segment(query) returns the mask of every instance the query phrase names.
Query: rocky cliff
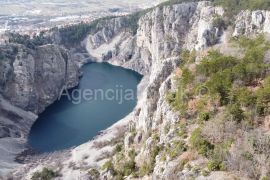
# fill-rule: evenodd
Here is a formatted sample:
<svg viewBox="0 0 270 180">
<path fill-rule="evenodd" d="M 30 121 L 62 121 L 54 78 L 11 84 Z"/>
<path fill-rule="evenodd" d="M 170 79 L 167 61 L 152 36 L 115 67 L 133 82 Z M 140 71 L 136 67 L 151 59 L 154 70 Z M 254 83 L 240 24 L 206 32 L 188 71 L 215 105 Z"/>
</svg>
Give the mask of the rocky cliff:
<svg viewBox="0 0 270 180">
<path fill-rule="evenodd" d="M 9 162 L 14 160 L 15 156 L 24 149 L 27 136 L 33 123 L 37 117 L 37 114 L 41 113 L 46 107 L 54 102 L 59 96 L 62 89 L 77 86 L 79 79 L 79 71 L 78 67 L 68 51 L 56 45 L 46 45 L 38 47 L 34 50 L 27 48 L 22 45 L 7 45 L 7 47 L 2 47 L 3 52 L 10 52 L 8 48 L 16 49 L 16 51 L 12 51 L 9 56 L 2 58 L 0 64 L 0 81 L 1 85 L 0 89 L 1 95 L 1 103 L 0 110 L 1 114 L 0 127 L 0 140 L 6 143 L 1 144 L 1 153 L 8 157 Z M 9 163 L 4 161 L 1 165 L 5 167 L 5 163 Z M 11 148 L 6 144 L 10 141 Z M 15 153 L 11 151 L 17 151 Z"/>
<path fill-rule="evenodd" d="M 255 11 L 254 11 L 247 10 L 243 11 L 237 15 L 235 25 L 235 30 L 233 34 L 233 36 L 238 36 L 243 35 L 248 36 L 256 34 L 265 33 L 270 33 L 270 15 L 269 11 L 263 11 L 259 10 Z"/>
<path fill-rule="evenodd" d="M 4 62 L 9 68 L 3 70 L 3 76 L 7 77 L 4 82 L 2 95 L 15 105 L 25 110 L 37 113 L 41 112 L 49 105 L 57 99 L 61 90 L 65 85 L 67 88 L 74 87 L 78 82 L 78 68 L 68 51 L 55 45 L 43 45 L 34 50 L 31 50 L 24 47 L 18 47 L 19 50 L 16 55 L 15 59 L 11 60 L 7 60 Z"/>
<path fill-rule="evenodd" d="M 172 72 L 176 69 L 181 62 L 180 55 L 183 49 L 194 49 L 201 50 L 220 42 L 223 34 L 223 29 L 213 26 L 214 17 L 223 15 L 223 9 L 219 7 L 214 7 L 208 2 L 202 2 L 198 3 L 187 3 L 158 7 L 142 16 L 139 20 L 136 34 L 132 33 L 135 29 L 130 30 L 124 26 L 122 21 L 126 21 L 126 17 L 120 17 L 112 19 L 102 26 L 101 30 L 88 36 L 83 43 L 91 57 L 97 61 L 106 61 L 112 64 L 135 70 L 145 76 L 139 87 L 139 98 L 138 105 L 131 114 L 117 124 L 107 130 L 95 140 L 85 144 L 71 151 L 72 153 L 71 157 L 66 157 L 61 164 L 64 179 L 80 177 L 88 177 L 87 172 L 83 172 L 74 167 L 80 166 L 82 156 L 86 156 L 83 167 L 91 167 L 99 166 L 104 162 L 104 158 L 99 158 L 104 151 L 111 151 L 113 144 L 97 148 L 95 144 L 102 143 L 99 141 L 114 139 L 119 130 L 128 126 L 132 129 L 135 128 L 136 134 L 128 133 L 125 134 L 125 142 L 126 152 L 130 148 L 131 142 L 135 142 L 139 145 L 144 141 L 148 142 L 149 147 L 138 149 L 137 161 L 139 162 L 147 157 L 151 148 L 152 140 L 147 138 L 147 134 L 153 130 L 162 130 L 166 125 L 178 122 L 178 115 L 170 108 L 165 99 L 168 89 L 173 88 L 172 80 L 173 78 Z M 160 143 L 164 142 L 168 140 L 167 135 L 162 135 Z M 30 170 L 27 168 L 18 173 L 25 173 Z M 109 178 L 110 174 L 103 174 L 104 179 Z M 51 164 L 46 158 L 43 162 Z M 37 169 L 33 169 L 27 177 Z M 84 150 L 90 148 L 89 152 Z M 71 164 L 74 170 L 70 169 Z"/>
<path fill-rule="evenodd" d="M 137 108 L 139 112 L 134 119 L 138 129 L 142 129 L 146 132 L 150 129 L 156 129 L 155 124 L 159 124 L 160 116 L 166 116 L 167 111 L 161 112 L 162 104 L 164 100 L 166 90 L 159 90 L 163 83 L 168 84 L 169 79 L 167 79 L 179 64 L 181 60 L 179 57 L 183 49 L 195 49 L 200 50 L 206 48 L 219 42 L 221 38 L 223 29 L 219 29 L 213 26 L 213 21 L 216 16 L 222 16 L 224 12 L 222 8 L 218 7 L 214 7 L 208 2 L 202 2 L 198 3 L 186 3 L 170 6 L 156 8 L 139 19 L 137 33 L 134 37 L 130 32 L 120 28 L 115 31 L 113 38 L 108 37 L 106 33 L 100 32 L 113 31 L 114 26 L 110 23 L 101 31 L 94 34 L 90 34 L 87 39 L 86 47 L 90 55 L 98 60 L 107 61 L 113 64 L 132 69 L 144 75 L 149 79 L 141 101 Z M 112 22 L 121 21 L 120 17 Z"/>
<path fill-rule="evenodd" d="M 223 8 L 214 6 L 209 2 L 201 2 L 197 3 L 185 3 L 158 7 L 143 15 L 139 20 L 135 30 L 126 27 L 123 22 L 127 22 L 125 17 L 114 18 L 99 26 L 100 30 L 94 33 L 89 34 L 82 44 L 87 50 L 91 58 L 99 62 L 106 62 L 134 70 L 145 75 L 139 87 L 139 99 L 136 108 L 125 118 L 106 130 L 93 140 L 73 149 L 67 150 L 71 153 L 62 155 L 56 154 L 43 158 L 38 162 L 31 162 L 22 167 L 11 175 L 16 178 L 30 179 L 33 173 L 47 167 L 58 171 L 62 175 L 60 179 L 114 179 L 113 172 L 110 168 L 103 171 L 101 167 L 114 153 L 115 142 L 124 142 L 123 154 L 128 154 L 135 149 L 135 161 L 138 166 L 143 167 L 146 160 L 155 162 L 150 176 L 145 175 L 143 179 L 179 179 L 192 178 L 206 179 L 201 174 L 185 170 L 179 166 L 179 159 L 165 161 L 158 155 L 151 161 L 151 157 L 155 151 L 156 145 L 172 144 L 177 138 L 175 134 L 182 130 L 175 126 L 179 123 L 180 116 L 169 105 L 166 100 L 167 91 L 177 88 L 173 77 L 182 60 L 179 55 L 186 49 L 195 50 L 200 54 L 217 44 L 226 45 L 224 36 L 228 33 L 223 27 L 215 26 L 214 22 L 217 17 L 222 17 L 224 13 Z M 45 107 L 56 99 L 61 88 L 66 85 L 70 87 L 76 84 L 78 76 L 78 70 L 72 58 L 61 48 L 50 45 L 39 48 L 31 54 L 22 57 L 18 56 L 13 62 L 14 70 L 9 70 L 13 77 L 11 82 L 5 81 L 4 96 L 17 106 L 35 112 L 41 112 Z M 238 15 L 234 32 L 234 36 L 267 32 L 270 25 L 268 11 L 243 11 Z M 213 172 L 208 179 L 224 178 L 230 179 L 234 176 L 221 172 Z M 192 162 L 199 166 L 204 163 L 203 159 Z M 44 51 L 52 55 L 49 59 L 44 57 Z M 180 159 L 189 158 L 189 154 L 184 153 Z M 17 92 L 8 92 L 7 89 L 15 89 Z M 189 132 L 196 127 L 191 126 Z M 121 161 L 114 156 L 115 161 Z M 56 72 L 56 68 L 62 70 Z M 39 106 L 33 106 L 38 102 Z M 158 133 L 158 138 L 154 136 Z M 132 179 L 132 175 L 127 178 Z"/>
</svg>

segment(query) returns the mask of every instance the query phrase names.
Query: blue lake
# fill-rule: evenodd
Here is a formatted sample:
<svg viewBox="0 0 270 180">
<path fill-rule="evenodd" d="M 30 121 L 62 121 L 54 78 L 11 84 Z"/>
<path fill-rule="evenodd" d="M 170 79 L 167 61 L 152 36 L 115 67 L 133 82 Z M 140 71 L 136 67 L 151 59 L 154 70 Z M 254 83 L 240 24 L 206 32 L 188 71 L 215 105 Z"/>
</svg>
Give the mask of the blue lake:
<svg viewBox="0 0 270 180">
<path fill-rule="evenodd" d="M 80 81 L 80 84 L 75 88 L 68 91 L 64 91 L 61 99 L 49 106 L 39 117 L 32 127 L 28 139 L 29 145 L 34 149 L 41 152 L 51 152 L 64 149 L 82 144 L 88 141 L 98 134 L 98 132 L 107 128 L 130 113 L 137 103 L 137 86 L 143 76 L 133 71 L 111 65 L 107 63 L 91 63 L 86 65 L 82 68 L 83 76 Z"/>
</svg>

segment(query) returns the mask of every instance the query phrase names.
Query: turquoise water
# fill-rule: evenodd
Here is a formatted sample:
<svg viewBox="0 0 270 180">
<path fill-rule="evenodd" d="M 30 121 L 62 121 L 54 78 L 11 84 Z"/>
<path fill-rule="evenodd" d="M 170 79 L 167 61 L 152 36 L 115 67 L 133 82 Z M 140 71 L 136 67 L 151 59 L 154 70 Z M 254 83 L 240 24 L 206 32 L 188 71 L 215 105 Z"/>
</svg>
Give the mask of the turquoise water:
<svg viewBox="0 0 270 180">
<path fill-rule="evenodd" d="M 98 132 L 107 128 L 130 113 L 136 105 L 137 99 L 137 86 L 141 79 L 141 76 L 136 72 L 118 67 L 116 67 L 106 63 L 92 63 L 84 66 L 82 70 L 84 74 L 80 81 L 79 86 L 69 91 L 65 91 L 60 100 L 57 101 L 46 109 L 39 117 L 32 127 L 28 139 L 29 145 L 34 149 L 41 152 L 51 152 L 67 148 L 85 143 L 98 134 Z M 88 96 L 81 94 L 88 93 Z"/>
</svg>

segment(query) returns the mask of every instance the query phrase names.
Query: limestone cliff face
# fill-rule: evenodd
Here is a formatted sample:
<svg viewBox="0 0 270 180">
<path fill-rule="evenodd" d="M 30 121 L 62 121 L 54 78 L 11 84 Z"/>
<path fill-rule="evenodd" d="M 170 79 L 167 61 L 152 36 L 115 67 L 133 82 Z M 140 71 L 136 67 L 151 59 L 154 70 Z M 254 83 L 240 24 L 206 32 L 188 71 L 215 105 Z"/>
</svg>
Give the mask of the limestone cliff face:
<svg viewBox="0 0 270 180">
<path fill-rule="evenodd" d="M 213 26 L 212 23 L 214 19 L 217 15 L 223 15 L 223 11 L 222 8 L 214 7 L 208 2 L 201 2 L 199 3 L 186 3 L 170 6 L 159 7 L 141 17 L 138 23 L 138 27 L 136 35 L 133 35 L 127 27 L 123 28 L 121 25 L 126 19 L 122 17 L 113 19 L 104 26 L 102 30 L 94 34 L 90 34 L 86 40 L 86 46 L 90 55 L 100 61 L 108 61 L 113 64 L 120 65 L 137 71 L 144 75 L 151 74 L 152 69 L 156 69 L 155 64 L 161 64 L 162 60 L 174 57 L 178 57 L 184 46 L 189 49 L 202 49 L 208 46 L 218 43 L 219 39 L 222 34 L 221 30 Z"/>
<path fill-rule="evenodd" d="M 66 86 L 67 88 L 75 86 L 78 82 L 78 68 L 68 51 L 55 45 L 38 46 L 36 50 L 31 50 L 20 47 L 18 52 L 14 60 L 7 62 L 10 68 L 6 68 L 4 75 L 1 79 L 5 79 L 2 91 L 3 96 L 13 104 L 25 110 L 37 113 L 41 112 L 49 105 L 57 99 L 62 88 Z M 5 74 L 9 74 L 7 79 Z"/>
<path fill-rule="evenodd" d="M 242 11 L 237 17 L 237 19 L 235 25 L 235 30 L 233 35 L 236 36 L 244 35 L 248 36 L 261 33 L 270 33 L 270 12 L 268 11 L 259 10 L 255 11 L 245 10 L 247 11 Z"/>
<path fill-rule="evenodd" d="M 180 54 L 184 48 L 200 50 L 217 43 L 222 35 L 222 29 L 215 28 L 212 22 L 216 16 L 224 14 L 222 8 L 214 7 L 208 2 L 200 2 L 198 3 L 186 3 L 169 6 L 158 7 L 143 15 L 138 21 L 136 33 L 132 32 L 126 25 L 129 19 L 125 17 L 120 17 L 109 20 L 105 23 L 97 25 L 99 30 L 92 34 L 90 34 L 84 42 L 89 55 L 96 61 L 106 61 L 112 64 L 117 65 L 134 70 L 144 75 L 142 82 L 139 87 L 139 98 L 137 106 L 132 113 L 119 123 L 124 122 L 136 127 L 136 135 L 135 139 L 127 132 L 125 136 L 125 148 L 129 148 L 129 141 L 135 141 L 139 144 L 142 136 L 152 129 L 161 129 L 169 123 L 177 122 L 179 116 L 173 112 L 165 100 L 167 91 L 173 87 L 173 77 L 172 73 L 178 66 L 181 61 Z M 81 166 L 80 157 L 89 153 L 89 158 L 84 160 L 83 166 L 88 167 L 99 166 L 101 162 L 95 159 L 104 151 L 95 147 L 93 141 L 71 150 L 72 157 L 66 157 L 62 163 L 63 179 L 88 177 L 87 172 L 69 169 L 70 163 Z M 118 125 L 115 125 L 94 141 L 97 141 L 113 137 Z M 35 169 L 25 167 L 23 170 L 20 170 L 16 173 L 30 178 Z M 136 158 L 138 162 L 147 157 L 149 149 L 143 147 Z M 38 97 L 42 97 L 41 99 L 45 104 L 56 97 L 47 97 L 42 92 L 41 96 L 35 95 L 34 101 Z M 46 88 L 46 92 L 57 92 L 61 86 L 56 86 L 56 89 L 50 89 L 50 84 L 41 86 Z M 63 73 L 59 72 L 57 80 L 61 85 L 65 84 Z M 43 162 L 49 166 L 56 163 L 50 158 Z M 169 137 L 164 134 L 160 140 L 165 142 Z M 52 67 L 50 61 L 40 68 Z M 68 73 L 72 82 L 75 76 L 72 75 L 72 71 Z M 61 58 L 60 63 L 55 63 L 55 67 L 62 67 Z M 52 82 L 54 76 L 50 73 L 44 77 L 51 77 Z M 112 148 L 104 146 L 105 151 L 112 150 Z M 54 68 L 48 68 L 45 72 L 49 72 L 54 70 Z M 105 173 L 102 177 L 106 179 L 109 175 Z M 26 94 L 31 91 L 25 87 Z M 148 138 L 149 146 L 151 146 L 151 139 Z M 24 66 L 32 69 L 35 67 L 31 66 Z M 39 167 L 43 163 L 33 165 Z M 38 83 L 44 79 L 41 77 Z M 31 62 L 31 58 L 26 58 Z M 32 84 L 32 79 L 28 84 Z M 25 102 L 28 102 L 26 98 Z"/>
<path fill-rule="evenodd" d="M 199 3 L 186 3 L 169 6 L 159 7 L 141 17 L 138 23 L 138 27 L 136 35 L 132 35 L 128 30 L 121 28 L 120 24 L 121 18 L 114 19 L 100 31 L 95 34 L 90 34 L 87 39 L 86 47 L 90 55 L 100 61 L 107 61 L 113 64 L 118 65 L 135 70 L 144 75 L 148 80 L 147 86 L 137 108 L 139 112 L 134 118 L 138 129 L 142 129 L 146 132 L 150 129 L 155 128 L 155 124 L 159 124 L 161 115 L 167 114 L 167 109 L 163 107 L 164 103 L 165 91 L 160 89 L 162 85 L 181 61 L 179 56 L 183 48 L 200 50 L 217 43 L 222 35 L 222 30 L 213 26 L 212 23 L 215 17 L 223 15 L 223 9 L 219 7 L 214 7 L 208 2 L 201 2 Z M 109 36 L 105 31 L 113 32 L 114 36 Z M 116 28 L 112 24 L 117 25 Z"/>
</svg>

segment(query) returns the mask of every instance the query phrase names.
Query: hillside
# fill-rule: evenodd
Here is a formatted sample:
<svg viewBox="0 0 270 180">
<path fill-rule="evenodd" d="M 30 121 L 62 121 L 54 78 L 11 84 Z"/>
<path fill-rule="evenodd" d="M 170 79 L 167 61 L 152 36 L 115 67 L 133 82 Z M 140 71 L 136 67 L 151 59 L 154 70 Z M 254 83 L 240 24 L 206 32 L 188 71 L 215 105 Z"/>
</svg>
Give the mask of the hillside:
<svg viewBox="0 0 270 180">
<path fill-rule="evenodd" d="M 177 1 L 163 4 L 149 10 L 129 16 L 112 17 L 99 20 L 91 24 L 82 24 L 54 30 L 49 34 L 55 45 L 37 45 L 37 49 L 26 46 L 29 56 L 20 58 L 9 55 L 12 49 L 7 49 L 4 57 L 18 65 L 10 69 L 6 68 L 6 74 L 12 73 L 16 81 L 1 78 L 0 83 L 4 83 L 2 93 L 8 101 L 24 110 L 29 110 L 36 114 L 54 101 L 54 96 L 46 99 L 51 91 L 55 95 L 64 84 L 76 85 L 80 65 L 90 61 L 106 62 L 137 71 L 144 76 L 138 88 L 138 104 L 130 114 L 89 142 L 65 151 L 33 157 L 27 156 L 23 160 L 24 164 L 9 175 L 16 179 L 54 179 L 171 179 L 261 179 L 265 180 L 270 178 L 269 143 L 270 138 L 269 129 L 270 78 L 269 74 L 270 24 L 270 15 L 268 1 L 225 1 L 217 0 L 213 2 L 189 2 Z M 44 85 L 49 87 L 53 84 L 60 85 L 55 91 L 49 88 L 44 92 L 38 92 L 34 100 L 42 103 L 35 110 L 31 104 L 33 97 L 30 95 L 20 99 L 19 89 L 8 93 L 8 88 L 27 80 L 30 86 L 23 86 L 25 93 L 29 93 L 29 88 L 34 89 L 41 86 L 42 76 L 35 81 L 27 73 L 32 66 L 39 70 L 40 66 L 19 65 L 23 58 L 31 63 L 35 59 L 48 63 L 43 53 L 52 53 L 54 61 L 49 67 L 51 80 Z M 54 74 L 53 68 L 58 68 L 68 73 Z M 68 70 L 64 64 L 69 64 Z M 23 54 L 19 50 L 16 54 Z M 25 73 L 25 76 L 18 76 Z"/>
</svg>

